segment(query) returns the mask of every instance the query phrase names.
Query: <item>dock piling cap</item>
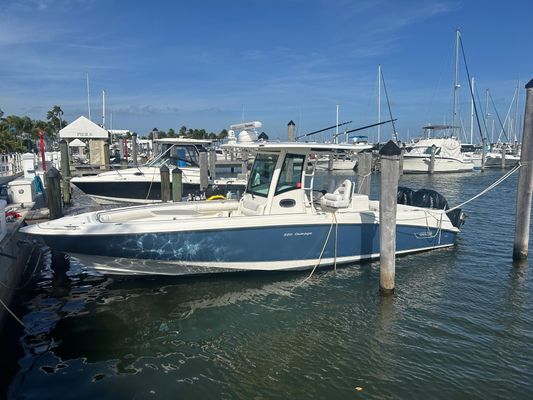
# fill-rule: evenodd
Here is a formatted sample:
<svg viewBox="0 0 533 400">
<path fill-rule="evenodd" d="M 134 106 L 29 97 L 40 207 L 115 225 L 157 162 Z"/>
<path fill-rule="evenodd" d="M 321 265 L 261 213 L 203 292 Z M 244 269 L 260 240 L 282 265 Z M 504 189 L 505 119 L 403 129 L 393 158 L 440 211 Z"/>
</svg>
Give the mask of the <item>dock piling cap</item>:
<svg viewBox="0 0 533 400">
<path fill-rule="evenodd" d="M 526 90 L 527 89 L 533 88 L 533 79 L 529 81 L 525 86 Z"/>
<path fill-rule="evenodd" d="M 401 154 L 401 150 L 396 144 L 396 143 L 391 140 L 389 140 L 381 149 L 378 153 L 382 156 L 398 156 Z"/>
<path fill-rule="evenodd" d="M 61 177 L 60 173 L 56 168 L 52 166 L 45 174 L 45 178 L 47 179 L 52 178 L 59 178 Z"/>
</svg>

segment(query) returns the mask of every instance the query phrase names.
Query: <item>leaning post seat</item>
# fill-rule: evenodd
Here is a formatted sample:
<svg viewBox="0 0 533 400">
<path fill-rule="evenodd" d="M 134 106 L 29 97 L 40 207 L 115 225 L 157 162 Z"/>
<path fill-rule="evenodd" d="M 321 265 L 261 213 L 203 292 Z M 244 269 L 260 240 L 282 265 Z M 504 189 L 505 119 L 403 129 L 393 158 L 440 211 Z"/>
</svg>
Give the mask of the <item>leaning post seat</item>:
<svg viewBox="0 0 533 400">
<path fill-rule="evenodd" d="M 321 207 L 336 208 L 345 208 L 349 207 L 352 195 L 353 184 L 350 180 L 346 179 L 333 193 L 327 193 L 321 197 L 320 201 Z"/>
</svg>

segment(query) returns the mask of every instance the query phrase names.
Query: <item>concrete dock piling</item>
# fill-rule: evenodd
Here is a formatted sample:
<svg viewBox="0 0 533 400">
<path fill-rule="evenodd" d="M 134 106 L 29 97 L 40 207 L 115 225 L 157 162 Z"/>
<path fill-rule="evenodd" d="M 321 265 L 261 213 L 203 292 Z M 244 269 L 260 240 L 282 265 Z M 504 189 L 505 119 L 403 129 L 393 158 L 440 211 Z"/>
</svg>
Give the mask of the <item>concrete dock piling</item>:
<svg viewBox="0 0 533 400">
<path fill-rule="evenodd" d="M 384 294 L 390 294 L 394 292 L 395 284 L 395 262 L 396 238 L 397 193 L 398 189 L 400 149 L 393 141 L 390 141 L 380 150 L 381 166 L 380 202 L 379 213 L 380 237 L 380 292 Z"/>
<path fill-rule="evenodd" d="M 518 261 L 527 259 L 528 255 L 528 248 L 530 224 L 530 218 L 533 188 L 533 90 L 533 79 L 526 86 L 526 100 L 520 162 L 521 166 L 519 173 L 516 201 L 515 233 L 513 253 L 513 260 Z"/>
</svg>

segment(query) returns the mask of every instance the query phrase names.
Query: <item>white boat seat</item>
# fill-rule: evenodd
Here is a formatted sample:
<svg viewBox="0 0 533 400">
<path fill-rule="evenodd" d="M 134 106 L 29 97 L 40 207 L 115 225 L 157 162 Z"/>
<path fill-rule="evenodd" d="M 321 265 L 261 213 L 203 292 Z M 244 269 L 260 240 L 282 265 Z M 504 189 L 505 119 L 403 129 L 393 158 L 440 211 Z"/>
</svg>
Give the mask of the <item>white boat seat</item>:
<svg viewBox="0 0 533 400">
<path fill-rule="evenodd" d="M 322 207 L 337 208 L 347 208 L 350 204 L 353 188 L 353 184 L 350 180 L 346 179 L 333 193 L 327 193 L 320 199 L 320 203 Z"/>
</svg>

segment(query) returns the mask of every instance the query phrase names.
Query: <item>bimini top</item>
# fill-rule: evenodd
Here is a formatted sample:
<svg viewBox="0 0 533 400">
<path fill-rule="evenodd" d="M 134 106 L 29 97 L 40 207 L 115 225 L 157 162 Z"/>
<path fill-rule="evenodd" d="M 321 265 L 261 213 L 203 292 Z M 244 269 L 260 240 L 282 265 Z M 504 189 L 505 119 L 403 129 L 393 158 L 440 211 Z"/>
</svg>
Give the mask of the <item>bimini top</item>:
<svg viewBox="0 0 533 400">
<path fill-rule="evenodd" d="M 334 144 L 311 142 L 257 142 L 253 143 L 247 143 L 226 145 L 225 143 L 222 147 L 241 148 L 245 149 L 278 151 L 285 150 L 307 150 L 313 152 L 351 151 L 353 152 L 357 152 L 369 149 L 372 149 L 372 146 L 367 144 Z"/>
<path fill-rule="evenodd" d="M 205 145 L 213 143 L 212 142 L 212 140 L 208 139 L 199 139 L 187 138 L 180 137 L 176 138 L 166 138 L 154 139 L 153 141 L 158 143 L 177 144 L 175 145 L 184 144 L 191 144 L 195 145 L 196 144 L 200 145 L 201 144 Z"/>
</svg>

